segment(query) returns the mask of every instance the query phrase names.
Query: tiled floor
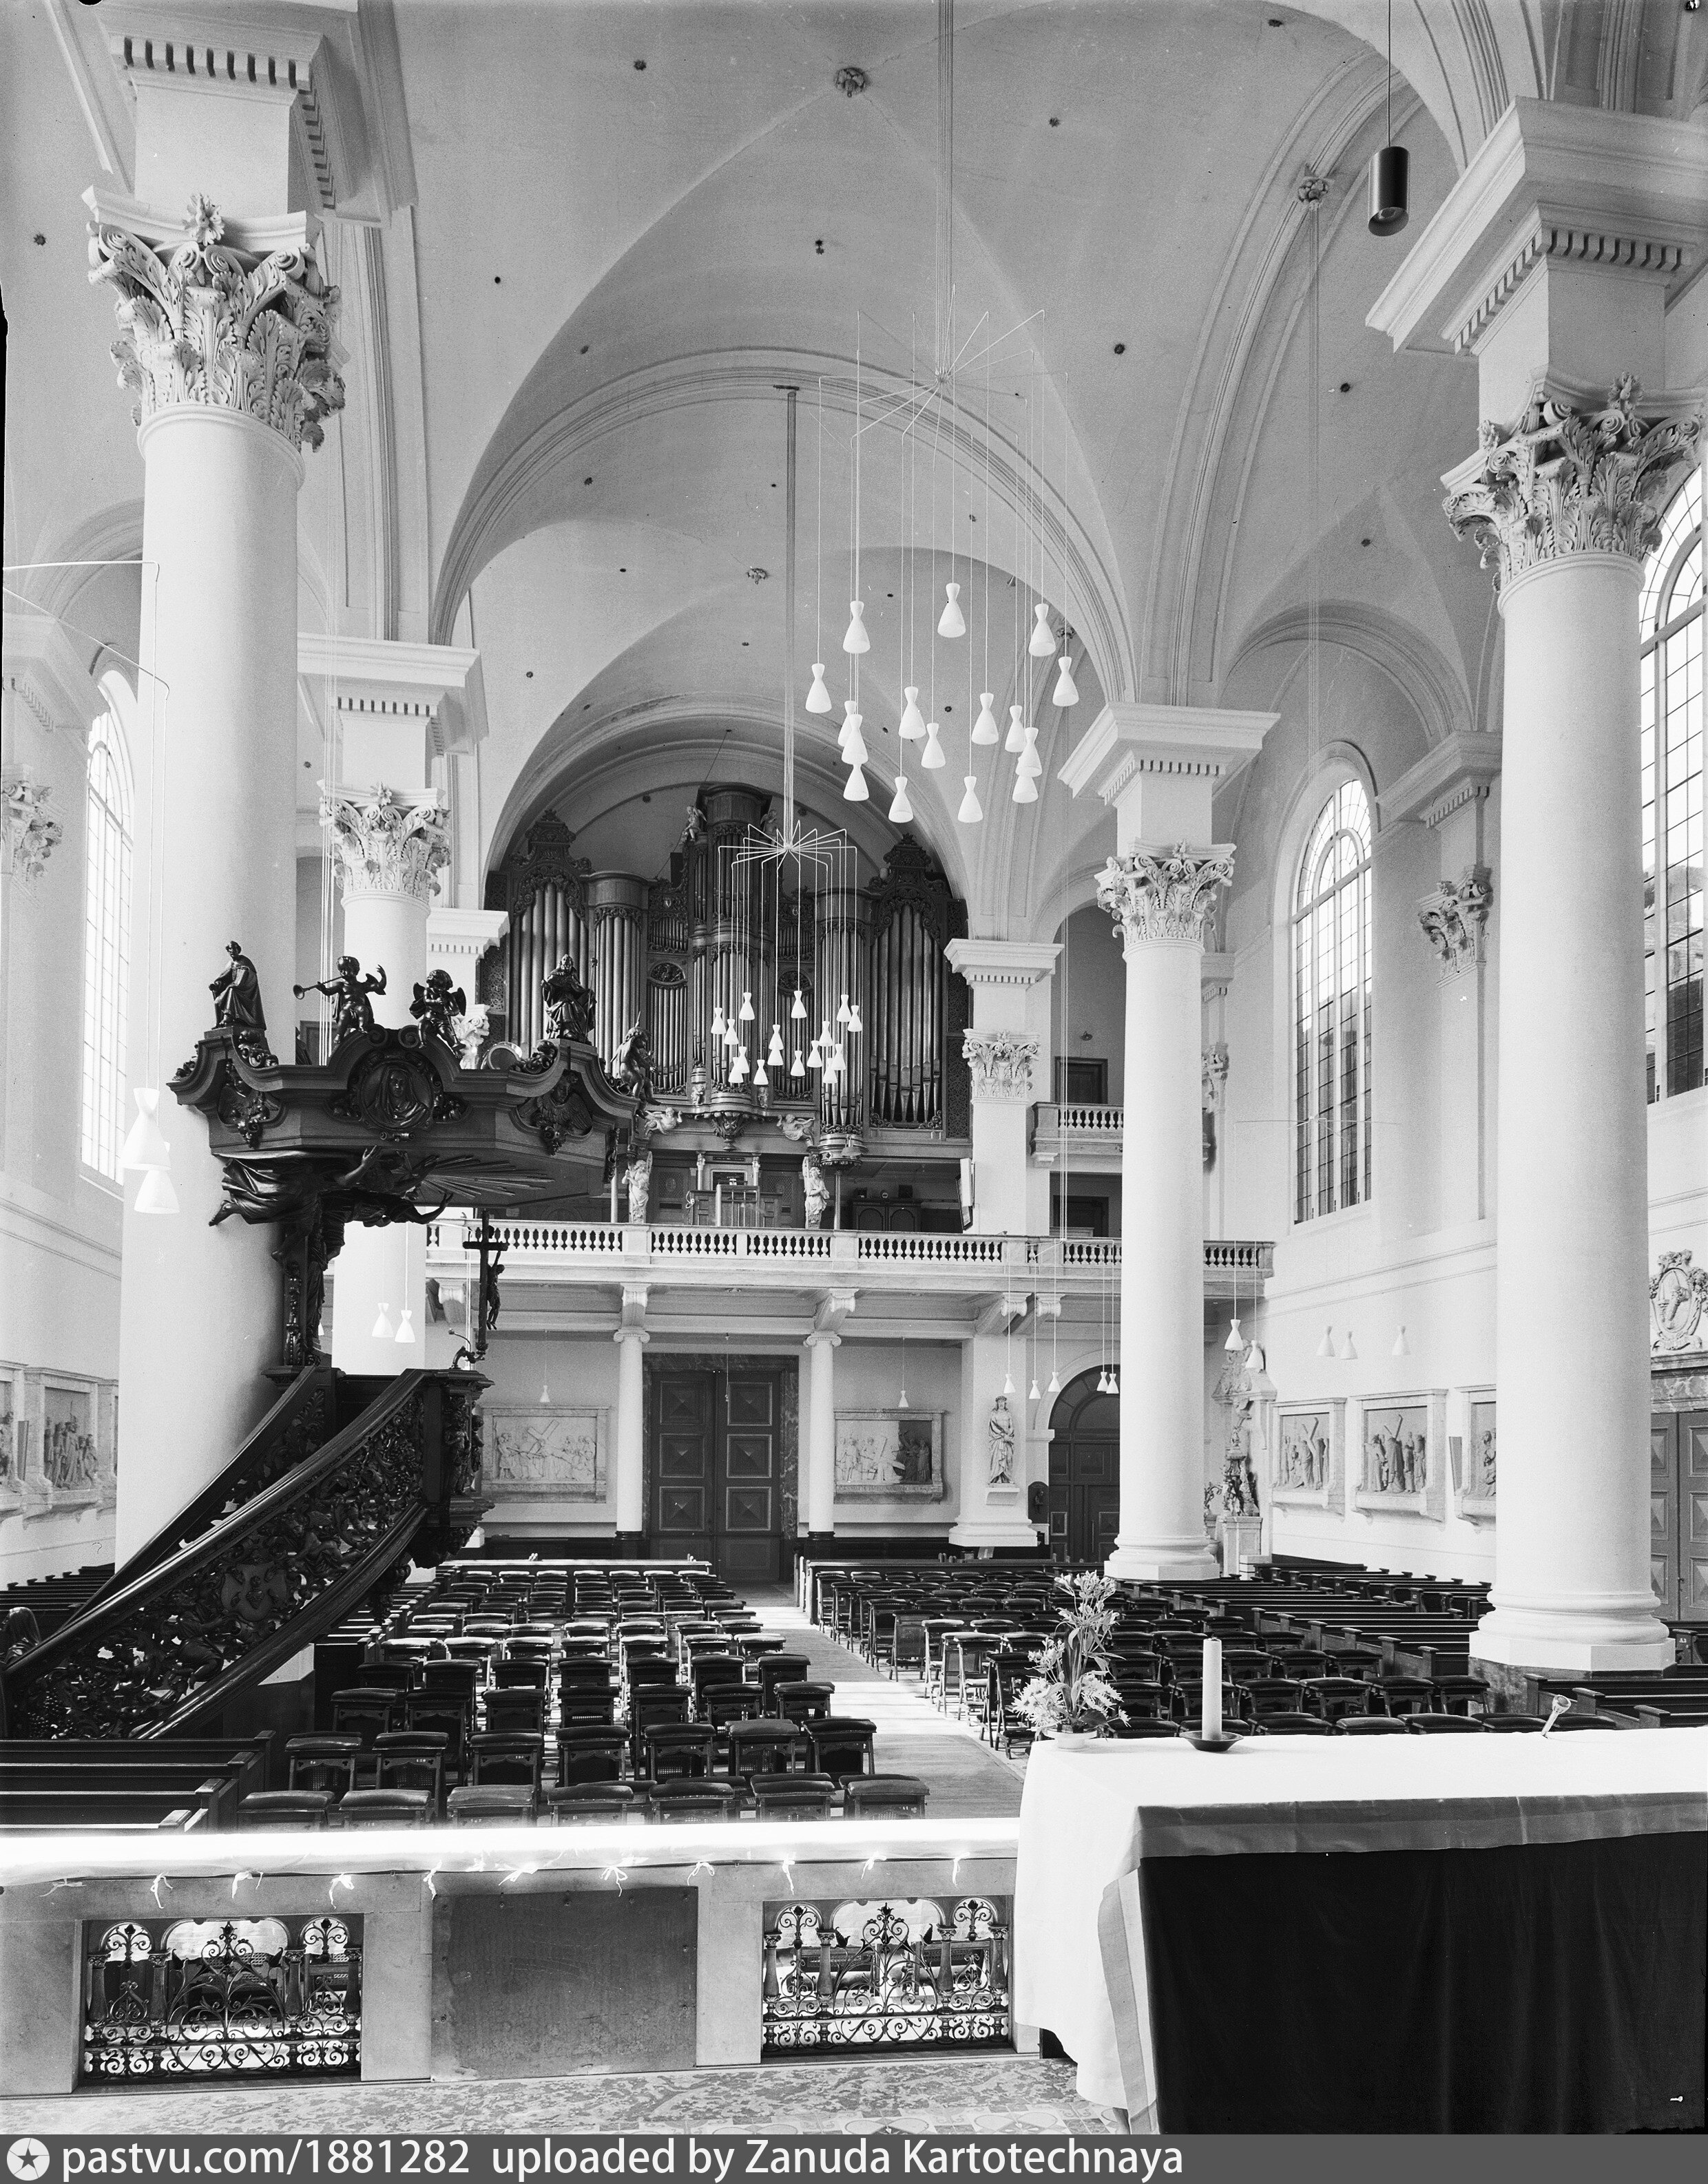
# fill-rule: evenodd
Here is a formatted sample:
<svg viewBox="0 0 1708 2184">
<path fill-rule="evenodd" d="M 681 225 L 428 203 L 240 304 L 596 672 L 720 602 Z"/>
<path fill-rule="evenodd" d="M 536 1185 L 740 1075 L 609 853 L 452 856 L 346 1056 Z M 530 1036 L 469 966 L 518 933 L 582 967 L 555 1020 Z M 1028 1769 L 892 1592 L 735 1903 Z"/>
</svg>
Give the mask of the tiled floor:
<svg viewBox="0 0 1708 2184">
<path fill-rule="evenodd" d="M 0 2133 L 197 2132 L 254 2136 L 299 2132 L 488 2133 L 496 2131 L 747 2131 L 1097 2133 L 1116 2128 L 1115 2120 L 1077 2098 L 1072 2063 L 1003 2055 L 784 2064 L 630 2075 L 380 2086 L 343 2081 L 315 2087 L 259 2085 L 155 2092 L 92 2091 L 51 2099 L 0 2100 Z"/>
<path fill-rule="evenodd" d="M 1020 1768 L 991 1748 L 977 1729 L 946 1716 L 924 1697 L 916 1680 L 891 1680 L 823 1630 L 812 1624 L 781 1588 L 751 1591 L 749 1601 L 766 1628 L 785 1638 L 789 1649 L 808 1658 L 811 1679 L 835 1684 L 837 1712 L 872 1719 L 879 1726 L 874 1753 L 879 1771 L 911 1774 L 926 1781 L 931 1789 L 929 1811 L 932 1817 L 1007 1817 L 1019 1814 L 1024 1775 Z"/>
</svg>

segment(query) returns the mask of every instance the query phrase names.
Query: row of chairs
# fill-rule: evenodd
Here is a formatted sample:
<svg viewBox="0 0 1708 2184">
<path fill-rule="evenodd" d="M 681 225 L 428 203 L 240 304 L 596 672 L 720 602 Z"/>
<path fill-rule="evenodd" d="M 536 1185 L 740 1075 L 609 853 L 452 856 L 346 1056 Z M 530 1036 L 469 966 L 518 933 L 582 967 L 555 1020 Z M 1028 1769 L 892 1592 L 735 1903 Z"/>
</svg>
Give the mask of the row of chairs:
<svg viewBox="0 0 1708 2184">
<path fill-rule="evenodd" d="M 750 1815 L 761 1820 L 829 1820 L 838 1808 L 849 1820 L 924 1817 L 929 1800 L 929 1786 L 913 1777 L 891 1774 L 860 1776 L 840 1785 L 826 1774 L 801 1772 L 740 1781 L 713 1778 L 647 1784 L 616 1781 L 530 1789 L 525 1786 L 469 1785 L 449 1791 L 444 1815 L 452 1825 L 587 1825 L 738 1819 Z M 304 1787 L 248 1795 L 239 1804 L 240 1827 L 289 1828 L 428 1826 L 439 1816 L 428 1791 L 400 1786 L 346 1791 L 343 1794 Z"/>
</svg>

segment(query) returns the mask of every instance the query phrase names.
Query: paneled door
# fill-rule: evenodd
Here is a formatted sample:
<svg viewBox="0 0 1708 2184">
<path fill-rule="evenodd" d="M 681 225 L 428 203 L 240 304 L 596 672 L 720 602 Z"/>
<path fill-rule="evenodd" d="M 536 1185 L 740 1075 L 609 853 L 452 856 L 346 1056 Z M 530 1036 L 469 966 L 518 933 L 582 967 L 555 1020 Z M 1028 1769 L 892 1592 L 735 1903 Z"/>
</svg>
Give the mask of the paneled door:
<svg viewBox="0 0 1708 2184">
<path fill-rule="evenodd" d="M 775 1582 L 781 1575 L 780 1374 L 738 1368 L 728 1372 L 661 1369 L 655 1380 L 653 1549 L 662 1557 L 698 1556 L 733 1584 Z"/>
<path fill-rule="evenodd" d="M 1708 1410 L 1653 1414 L 1651 1420 L 1651 1568 L 1657 1607 L 1666 1617 L 1708 1623 Z"/>
<path fill-rule="evenodd" d="M 1062 1390 L 1052 1412 L 1052 1437 L 1050 1450 L 1050 1528 L 1052 1552 L 1074 1562 L 1102 1564 L 1114 1551 L 1119 1524 L 1119 1399 L 1097 1393 L 1095 1373 L 1079 1375 Z"/>
</svg>

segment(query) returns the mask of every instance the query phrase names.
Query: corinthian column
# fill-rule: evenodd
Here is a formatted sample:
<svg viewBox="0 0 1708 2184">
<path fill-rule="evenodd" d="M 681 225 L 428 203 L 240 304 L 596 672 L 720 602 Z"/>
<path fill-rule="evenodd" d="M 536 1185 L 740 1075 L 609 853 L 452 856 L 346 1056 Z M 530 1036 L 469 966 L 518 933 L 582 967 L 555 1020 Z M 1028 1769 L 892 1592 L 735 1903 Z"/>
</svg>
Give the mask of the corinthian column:
<svg viewBox="0 0 1708 2184">
<path fill-rule="evenodd" d="M 1204 1448 L 1203 1222 L 1202 1166 L 1202 970 L 1205 928 L 1233 872 L 1233 847 L 1209 843 L 1212 793 L 1217 783 L 1255 753 L 1274 717 L 1125 705 L 1105 709 L 1061 776 L 1075 793 L 1092 783 L 1115 809 L 1117 846 L 1098 880 L 1097 896 L 1122 945 L 1126 973 L 1120 1307 L 1120 1526 L 1108 1574 L 1134 1580 L 1209 1577 L 1216 1568 L 1203 1529 Z"/>
<path fill-rule="evenodd" d="M 383 784 L 369 790 L 323 792 L 320 816 L 332 841 L 343 892 L 344 950 L 371 972 L 383 968 L 388 987 L 373 1002 L 376 1022 L 399 1028 L 410 1023 L 414 987 L 427 976 L 428 911 L 451 851 L 444 799 L 434 790 L 410 796 Z M 385 1228 L 350 1228 L 333 1269 L 332 1359 L 341 1371 L 385 1376 L 426 1365 L 425 1243 L 420 1227 L 394 1223 Z M 379 1332 L 382 1306 L 394 1333 Z"/>
<path fill-rule="evenodd" d="M 133 396 L 144 475 L 137 883 L 132 930 L 154 935 L 152 992 L 145 950 L 133 967 L 134 1083 L 177 1067 L 213 1019 L 208 987 L 233 939 L 254 961 L 275 1039 L 288 1054 L 293 945 L 298 486 L 327 412 L 342 405 L 343 387 L 330 362 L 336 295 L 320 276 L 306 215 L 279 214 L 255 225 L 226 220 L 204 197 L 193 198 L 185 225 L 158 220 L 140 205 L 114 206 L 92 192 L 91 279 L 115 291 L 119 377 Z M 120 1340 L 126 1438 L 118 1485 L 117 1556 L 122 1561 L 224 1467 L 273 1392 L 261 1375 L 279 1354 L 279 1279 L 269 1230 L 233 1219 L 210 1228 L 221 1188 L 200 1121 L 163 1100 L 159 1118 L 171 1146 L 176 1217 L 126 1213 Z"/>
<path fill-rule="evenodd" d="M 1656 1618 L 1649 1580 L 1648 1246 L 1638 599 L 1643 562 L 1660 532 L 1659 512 L 1697 450 L 1697 420 L 1644 417 L 1635 382 L 1623 381 L 1605 408 L 1587 413 L 1553 400 L 1533 405 L 1511 434 L 1484 427 L 1479 453 L 1448 478 L 1448 519 L 1494 566 L 1505 638 L 1499 1051 L 1504 1060 L 1497 1121 L 1497 1368 L 1502 1455 L 1493 1612 L 1481 1624 L 1471 1650 L 1488 1662 L 1588 1670 L 1664 1665 L 1673 1655 L 1669 1633 Z M 1542 1095 L 1525 1058 L 1546 1056 Z"/>
<path fill-rule="evenodd" d="M 1673 1654 L 1650 1591 L 1643 905 L 1638 591 L 1661 511 L 1696 454 L 1700 391 L 1666 393 L 1668 309 L 1702 265 L 1708 133 L 1657 119 L 1518 99 L 1491 131 L 1369 315 L 1399 349 L 1453 351 L 1477 370 L 1479 448 L 1446 480 L 1448 520 L 1492 568 L 1504 626 L 1497 1117 L 1497 1369 L 1501 1453 L 1493 1609 L 1472 1639 L 1472 1653 L 1514 1673 L 1658 1668 Z"/>
</svg>

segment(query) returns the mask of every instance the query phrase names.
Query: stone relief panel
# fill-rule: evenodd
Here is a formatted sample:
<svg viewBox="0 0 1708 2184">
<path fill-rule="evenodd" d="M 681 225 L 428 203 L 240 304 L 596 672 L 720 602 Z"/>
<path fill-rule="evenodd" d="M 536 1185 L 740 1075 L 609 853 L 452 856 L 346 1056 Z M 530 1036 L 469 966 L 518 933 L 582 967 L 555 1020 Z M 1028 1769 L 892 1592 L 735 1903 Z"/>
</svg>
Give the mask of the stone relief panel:
<svg viewBox="0 0 1708 2184">
<path fill-rule="evenodd" d="M 25 1520 L 69 1509 L 109 1510 L 116 1503 L 116 1388 L 111 1381 L 0 1362 L 0 1521 L 14 1515 Z"/>
<path fill-rule="evenodd" d="M 836 1501 L 941 1500 L 945 1492 L 942 1454 L 944 1412 L 893 1409 L 837 1416 L 834 1454 Z"/>
<path fill-rule="evenodd" d="M 1344 1507 L 1345 1401 L 1340 1399 L 1308 1400 L 1287 1400 L 1277 1407 L 1275 1450 L 1270 1487 L 1271 1499 L 1278 1506 L 1314 1507 L 1340 1513 Z"/>
<path fill-rule="evenodd" d="M 487 1429 L 486 1488 L 501 1501 L 529 1500 L 603 1502 L 606 1497 L 607 1409 L 549 1406 L 514 1406 L 484 1404 L 482 1408 Z"/>
<path fill-rule="evenodd" d="M 1708 1350 L 1708 1269 L 1694 1266 L 1692 1251 L 1687 1249 L 1661 1253 L 1658 1272 L 1649 1284 L 1651 1314 L 1651 1352 L 1659 1355 L 1674 1355 Z"/>
<path fill-rule="evenodd" d="M 1469 1391 L 1465 1412 L 1466 1432 L 1461 1443 L 1456 1436 L 1449 1444 L 1458 1514 L 1474 1520 L 1493 1519 L 1496 1513 L 1498 1466 L 1496 1402 L 1493 1390 Z"/>
<path fill-rule="evenodd" d="M 1354 1505 L 1372 1513 L 1413 1514 L 1444 1519 L 1446 1502 L 1445 1390 L 1404 1392 L 1365 1401 L 1359 1407 L 1359 1454 Z"/>
</svg>

